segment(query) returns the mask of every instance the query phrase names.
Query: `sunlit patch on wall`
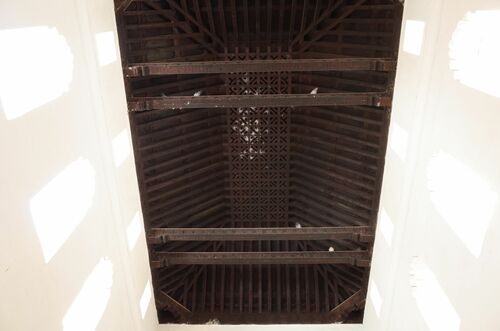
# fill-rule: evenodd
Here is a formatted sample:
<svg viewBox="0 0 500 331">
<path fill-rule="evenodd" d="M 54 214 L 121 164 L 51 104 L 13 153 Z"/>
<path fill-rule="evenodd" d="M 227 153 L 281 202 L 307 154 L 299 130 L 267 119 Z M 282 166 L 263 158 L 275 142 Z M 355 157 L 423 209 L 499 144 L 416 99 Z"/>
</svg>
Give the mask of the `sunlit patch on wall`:
<svg viewBox="0 0 500 331">
<path fill-rule="evenodd" d="M 123 129 L 117 136 L 113 138 L 112 143 L 112 148 L 114 163 L 117 168 L 131 155 L 131 150 L 129 137 L 127 129 Z"/>
<path fill-rule="evenodd" d="M 400 126 L 394 121 L 391 125 L 391 135 L 389 144 L 391 149 L 396 153 L 400 159 L 404 161 L 406 157 L 407 152 L 408 138 L 408 133 Z"/>
<path fill-rule="evenodd" d="M 95 188 L 95 172 L 92 166 L 88 160 L 81 158 L 70 164 L 54 178 L 30 200 L 30 208 L 35 230 L 40 242 L 45 262 L 48 263 L 84 218 L 92 204 Z"/>
<path fill-rule="evenodd" d="M 458 331 L 460 327 L 460 318 L 454 307 L 445 293 L 434 274 L 420 257 L 414 257 L 410 266 L 410 274 L 409 279 L 413 297 L 415 298 L 417 306 L 427 326 L 429 331 Z"/>
<path fill-rule="evenodd" d="M 62 323 L 64 331 L 91 331 L 95 330 L 104 313 L 111 295 L 111 290 L 113 283 L 113 267 L 112 262 L 105 258 L 101 258 L 98 264 L 96 265 L 87 279 L 65 315 Z"/>
<path fill-rule="evenodd" d="M 68 90 L 73 77 L 73 55 L 65 38 L 59 33 L 57 29 L 44 26 L 14 29 L 0 31 L 0 44 L 2 48 L 0 55 L 0 100 L 7 120 L 15 119 L 61 96 Z"/>
<path fill-rule="evenodd" d="M 500 98 L 500 10 L 490 10 L 484 11 L 468 12 L 463 20 L 459 22 L 449 44 L 450 69 L 453 71 L 454 78 L 467 86 L 487 94 Z"/>
<path fill-rule="evenodd" d="M 114 62 L 117 60 L 117 54 L 116 50 L 114 34 L 111 30 L 107 32 L 97 33 L 95 36 L 97 50 L 98 62 L 100 66 L 104 66 Z"/>
<path fill-rule="evenodd" d="M 383 302 L 383 300 L 377 285 L 373 279 L 371 281 L 369 293 L 369 297 L 372 304 L 376 313 L 377 317 L 380 317 L 381 310 Z"/>
<path fill-rule="evenodd" d="M 130 223 L 127 227 L 127 235 L 128 247 L 131 252 L 134 248 L 142 232 L 143 227 L 139 211 L 137 212 Z"/>
<path fill-rule="evenodd" d="M 430 197 L 437 211 L 475 257 L 480 256 L 484 239 L 489 225 L 492 219 L 499 195 L 491 189 L 488 183 L 483 180 L 475 171 L 447 153 L 440 152 L 431 159 L 427 167 L 428 186 Z"/>
<path fill-rule="evenodd" d="M 425 22 L 416 20 L 407 20 L 405 24 L 405 28 L 403 44 L 403 51 L 407 53 L 420 56 L 424 38 L 425 28 Z"/>
<path fill-rule="evenodd" d="M 386 208 L 381 208 L 379 220 L 379 228 L 382 235 L 388 246 L 391 247 L 394 228 L 394 226 L 390 218 L 385 209 Z"/>
<path fill-rule="evenodd" d="M 152 295 L 151 286 L 150 280 L 148 280 L 142 294 L 139 302 L 139 306 L 142 318 L 144 319 L 144 318 L 149 307 Z"/>
</svg>

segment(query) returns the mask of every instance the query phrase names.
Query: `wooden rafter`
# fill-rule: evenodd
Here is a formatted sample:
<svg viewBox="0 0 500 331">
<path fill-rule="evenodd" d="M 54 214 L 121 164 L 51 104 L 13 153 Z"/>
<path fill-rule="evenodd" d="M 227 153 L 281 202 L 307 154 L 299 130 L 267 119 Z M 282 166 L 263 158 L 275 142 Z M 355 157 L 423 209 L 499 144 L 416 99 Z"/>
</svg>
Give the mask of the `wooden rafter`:
<svg viewBox="0 0 500 331">
<path fill-rule="evenodd" d="M 166 0 L 169 5 L 183 15 L 187 20 L 193 24 L 201 31 L 211 38 L 214 42 L 218 44 L 222 47 L 224 47 L 224 43 L 221 41 L 219 37 L 209 30 L 201 23 L 186 11 L 179 6 L 174 0 Z"/>
<path fill-rule="evenodd" d="M 157 291 L 155 294 L 155 298 L 157 302 L 157 305 L 160 310 L 167 309 L 171 309 L 180 315 L 185 318 L 192 313 L 191 312 L 191 311 L 174 299 L 164 292 L 162 291 Z"/>
<path fill-rule="evenodd" d="M 150 0 L 140 0 L 156 11 L 159 15 L 163 17 L 169 21 L 174 22 L 178 25 L 180 29 L 184 31 L 185 33 L 192 34 L 193 32 L 189 25 L 181 24 L 174 14 L 163 10 L 163 8 L 159 5 Z M 192 39 L 196 41 L 202 45 L 209 51 L 214 54 L 218 54 L 216 50 L 209 44 L 199 37 L 191 34 Z"/>
<path fill-rule="evenodd" d="M 343 12 L 331 22 L 323 28 L 309 40 L 305 41 L 300 47 L 300 52 L 304 52 L 310 47 L 318 40 L 322 38 L 326 34 L 337 26 L 342 23 L 343 19 L 344 19 L 350 15 L 365 3 L 368 0 L 359 0 L 353 5 Z"/>
<path fill-rule="evenodd" d="M 361 308 L 365 300 L 366 296 L 366 290 L 363 289 L 358 291 L 351 296 L 340 304 L 331 310 L 328 314 L 333 322 L 342 321 L 347 315 L 353 311 Z"/>
</svg>

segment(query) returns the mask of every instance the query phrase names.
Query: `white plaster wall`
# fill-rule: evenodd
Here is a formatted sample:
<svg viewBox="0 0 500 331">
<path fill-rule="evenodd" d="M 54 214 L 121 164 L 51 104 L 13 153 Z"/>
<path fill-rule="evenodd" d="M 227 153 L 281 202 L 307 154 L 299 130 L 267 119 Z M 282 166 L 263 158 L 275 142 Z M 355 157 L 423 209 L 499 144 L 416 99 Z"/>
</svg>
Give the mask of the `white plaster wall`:
<svg viewBox="0 0 500 331">
<path fill-rule="evenodd" d="M 141 313 L 140 300 L 150 276 L 144 232 L 136 233 L 128 225 L 141 213 L 133 159 L 115 27 L 113 1 L 87 0 L 45 1 L 23 0 L 0 0 L 0 111 L 0 331 L 67 330 L 154 330 L 158 326 L 153 300 L 148 301 L 147 291 L 143 301 L 144 318 Z M 61 203 L 64 213 L 53 213 L 58 199 Z M 129 249 L 127 230 L 137 243 Z M 12 76 L 16 71 L 23 81 L 18 81 Z M 47 54 L 57 61 L 44 61 Z M 120 153 L 116 163 L 113 154 Z"/>
<path fill-rule="evenodd" d="M 500 310 L 497 299 L 500 288 L 500 248 L 500 170 L 500 75 L 500 2 L 496 0 L 406 0 L 394 103 L 385 171 L 377 236 L 364 326 L 367 331 L 384 330 L 491 331 L 500 329 Z M 420 54 L 418 50 L 419 28 L 425 24 Z"/>
</svg>

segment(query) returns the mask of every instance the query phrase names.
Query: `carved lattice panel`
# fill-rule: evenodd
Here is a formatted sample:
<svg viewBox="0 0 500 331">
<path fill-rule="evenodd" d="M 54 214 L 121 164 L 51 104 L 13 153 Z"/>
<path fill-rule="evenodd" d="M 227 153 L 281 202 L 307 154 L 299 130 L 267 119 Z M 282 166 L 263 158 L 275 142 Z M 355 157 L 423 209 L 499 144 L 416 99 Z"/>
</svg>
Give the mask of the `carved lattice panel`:
<svg viewBox="0 0 500 331">
<path fill-rule="evenodd" d="M 288 220 L 289 166 L 289 157 L 290 109 L 281 107 L 277 108 L 268 108 L 246 107 L 244 108 L 227 108 L 229 153 L 230 161 L 230 195 L 233 221 L 240 226 L 274 226 L 283 225 Z M 283 94 L 289 93 L 290 83 L 290 78 L 288 73 L 267 72 L 265 73 L 249 73 L 227 74 L 225 78 L 227 94 L 238 95 Z M 238 56 L 232 55 L 226 58 L 233 60 L 277 58 L 279 56 L 247 55 Z"/>
</svg>

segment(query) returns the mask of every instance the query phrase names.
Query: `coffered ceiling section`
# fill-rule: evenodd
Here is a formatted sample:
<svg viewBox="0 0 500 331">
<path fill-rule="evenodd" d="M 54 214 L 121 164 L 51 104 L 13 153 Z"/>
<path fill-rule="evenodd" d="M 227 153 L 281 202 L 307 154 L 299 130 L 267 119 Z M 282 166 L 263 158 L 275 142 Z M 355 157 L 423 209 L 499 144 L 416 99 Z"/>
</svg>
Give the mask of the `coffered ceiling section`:
<svg viewBox="0 0 500 331">
<path fill-rule="evenodd" d="M 118 24 L 134 147 L 158 313 L 161 322 L 216 323 L 301 323 L 360 322 L 363 315 L 384 163 L 402 11 L 399 0 L 126 0 L 116 2 Z"/>
</svg>

